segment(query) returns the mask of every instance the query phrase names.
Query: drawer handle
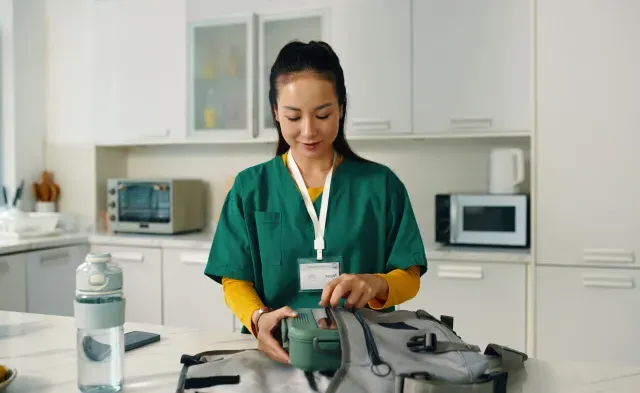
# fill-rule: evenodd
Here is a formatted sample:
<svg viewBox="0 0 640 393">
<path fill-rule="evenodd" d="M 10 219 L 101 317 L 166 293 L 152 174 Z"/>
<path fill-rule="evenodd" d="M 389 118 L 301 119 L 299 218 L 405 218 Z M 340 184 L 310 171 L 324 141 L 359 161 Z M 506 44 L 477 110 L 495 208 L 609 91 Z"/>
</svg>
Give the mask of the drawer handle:
<svg viewBox="0 0 640 393">
<path fill-rule="evenodd" d="M 633 277 L 629 276 L 616 276 L 612 275 L 592 274 L 582 274 L 582 282 L 584 287 L 607 288 L 626 289 L 630 289 L 634 288 L 634 282 Z"/>
<path fill-rule="evenodd" d="M 180 255 L 180 260 L 182 263 L 189 264 L 206 264 L 208 261 L 208 255 L 203 253 L 184 253 Z"/>
<path fill-rule="evenodd" d="M 383 119 L 353 119 L 351 123 L 354 129 L 360 131 L 385 131 L 390 129 L 390 121 Z"/>
<path fill-rule="evenodd" d="M 140 263 L 144 261 L 144 254 L 140 253 L 132 252 L 118 252 L 114 253 L 112 253 L 111 252 L 112 260 L 116 261 L 129 262 L 138 262 Z"/>
<path fill-rule="evenodd" d="M 597 263 L 620 264 L 633 264 L 635 261 L 635 256 L 634 252 L 620 249 L 585 249 L 583 252 L 583 261 L 589 263 Z"/>
<path fill-rule="evenodd" d="M 493 126 L 493 122 L 492 118 L 450 118 L 450 126 L 455 129 L 488 129 Z"/>
<path fill-rule="evenodd" d="M 63 262 L 68 262 L 69 256 L 69 252 L 67 251 L 62 251 L 64 252 L 52 253 L 48 253 L 40 256 L 40 263 L 43 264 L 47 264 L 52 262 L 64 260 Z"/>
<path fill-rule="evenodd" d="M 483 271 L 482 267 L 462 266 L 443 266 L 438 268 L 437 276 L 440 278 L 459 279 L 475 280 L 479 280 L 483 279 Z"/>
</svg>

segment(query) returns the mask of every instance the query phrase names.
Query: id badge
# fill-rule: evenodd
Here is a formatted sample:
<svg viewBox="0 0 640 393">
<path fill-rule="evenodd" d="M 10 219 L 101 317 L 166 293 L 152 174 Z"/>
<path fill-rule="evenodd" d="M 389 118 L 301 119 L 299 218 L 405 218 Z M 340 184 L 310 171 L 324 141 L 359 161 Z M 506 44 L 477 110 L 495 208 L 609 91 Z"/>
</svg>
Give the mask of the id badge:
<svg viewBox="0 0 640 393">
<path fill-rule="evenodd" d="M 298 258 L 299 274 L 299 289 L 302 292 L 317 291 L 322 291 L 325 285 L 326 284 L 336 278 L 341 274 L 341 269 L 342 261 L 341 257 L 324 257 L 323 260 L 319 261 L 315 258 Z"/>
</svg>

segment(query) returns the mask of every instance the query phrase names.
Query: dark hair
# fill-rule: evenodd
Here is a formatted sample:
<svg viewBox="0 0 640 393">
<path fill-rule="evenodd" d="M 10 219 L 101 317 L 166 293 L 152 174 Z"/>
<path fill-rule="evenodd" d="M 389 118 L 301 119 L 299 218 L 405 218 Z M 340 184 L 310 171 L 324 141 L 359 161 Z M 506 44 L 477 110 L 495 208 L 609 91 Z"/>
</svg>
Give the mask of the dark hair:
<svg viewBox="0 0 640 393">
<path fill-rule="evenodd" d="M 275 156 L 285 153 L 290 147 L 283 137 L 280 125 L 275 116 L 275 110 L 277 106 L 277 89 L 278 79 L 289 74 L 306 71 L 312 71 L 332 82 L 338 99 L 338 103 L 343 109 L 343 114 L 339 121 L 339 128 L 337 136 L 333 144 L 334 149 L 345 158 L 362 159 L 351 148 L 345 138 L 344 125 L 347 112 L 347 99 L 344 75 L 338 57 L 329 44 L 322 41 L 312 41 L 305 43 L 296 40 L 288 43 L 281 49 L 271 69 L 269 94 L 270 108 L 274 123 L 278 133 L 278 139 Z"/>
</svg>

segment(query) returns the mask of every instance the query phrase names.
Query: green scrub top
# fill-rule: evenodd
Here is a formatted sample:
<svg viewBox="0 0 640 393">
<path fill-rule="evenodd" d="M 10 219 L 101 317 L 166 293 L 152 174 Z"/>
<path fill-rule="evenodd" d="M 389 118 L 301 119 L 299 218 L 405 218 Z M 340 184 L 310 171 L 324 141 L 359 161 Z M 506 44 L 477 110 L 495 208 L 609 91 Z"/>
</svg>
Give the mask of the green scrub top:
<svg viewBox="0 0 640 393">
<path fill-rule="evenodd" d="M 205 271 L 206 275 L 220 284 L 223 277 L 253 282 L 256 290 L 265 305 L 274 309 L 286 306 L 294 308 L 318 307 L 321 292 L 299 292 L 298 258 L 313 258 L 316 254 L 314 248 L 314 228 L 301 195 L 281 156 L 277 156 L 270 160 L 244 170 L 238 174 L 221 210 Z M 362 160 L 345 158 L 335 169 L 331 184 L 325 232 L 324 256 L 341 256 L 343 274 L 387 273 L 397 268 L 405 269 L 413 265 L 421 266 L 421 274 L 426 273 L 427 265 L 425 249 L 408 194 L 402 182 L 388 167 L 378 163 Z M 313 204 L 319 213 L 323 193 Z"/>
</svg>

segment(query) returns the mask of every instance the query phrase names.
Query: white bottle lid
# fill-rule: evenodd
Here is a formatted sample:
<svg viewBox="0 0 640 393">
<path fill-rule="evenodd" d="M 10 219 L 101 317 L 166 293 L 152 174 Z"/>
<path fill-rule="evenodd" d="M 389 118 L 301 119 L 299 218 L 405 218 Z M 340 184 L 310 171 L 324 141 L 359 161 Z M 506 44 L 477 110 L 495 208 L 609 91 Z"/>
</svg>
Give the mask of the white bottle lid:
<svg viewBox="0 0 640 393">
<path fill-rule="evenodd" d="M 123 287 L 123 277 L 122 270 L 115 265 L 111 263 L 111 255 L 107 253 L 89 253 L 85 258 L 85 267 L 87 263 L 92 265 L 90 274 L 84 270 L 82 264 L 78 269 L 76 275 L 76 290 L 78 293 L 93 294 L 97 295 L 102 294 L 108 294 L 122 291 Z"/>
</svg>

